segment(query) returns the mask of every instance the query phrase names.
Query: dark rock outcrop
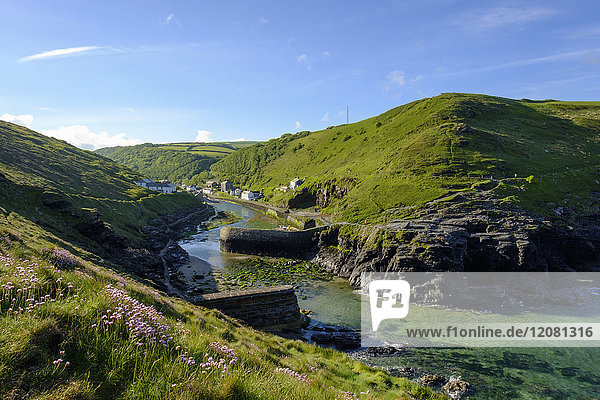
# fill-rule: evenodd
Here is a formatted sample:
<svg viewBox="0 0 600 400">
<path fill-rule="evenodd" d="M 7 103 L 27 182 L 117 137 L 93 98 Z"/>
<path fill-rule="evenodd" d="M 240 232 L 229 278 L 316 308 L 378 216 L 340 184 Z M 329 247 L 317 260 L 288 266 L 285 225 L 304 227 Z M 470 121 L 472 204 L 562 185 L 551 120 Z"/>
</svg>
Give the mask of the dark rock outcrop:
<svg viewBox="0 0 600 400">
<path fill-rule="evenodd" d="M 360 272 L 484 271 L 600 271 L 600 216 L 581 217 L 570 226 L 544 220 L 519 210 L 499 208 L 495 202 L 490 200 L 481 202 L 468 210 L 461 210 L 456 207 L 435 208 L 425 209 L 421 218 L 410 220 L 397 220 L 381 226 L 367 226 L 347 224 L 334 225 L 319 235 L 318 252 L 313 261 L 335 274 L 348 279 L 353 286 L 360 286 Z M 464 197 L 457 201 L 459 206 L 472 199 Z"/>
</svg>

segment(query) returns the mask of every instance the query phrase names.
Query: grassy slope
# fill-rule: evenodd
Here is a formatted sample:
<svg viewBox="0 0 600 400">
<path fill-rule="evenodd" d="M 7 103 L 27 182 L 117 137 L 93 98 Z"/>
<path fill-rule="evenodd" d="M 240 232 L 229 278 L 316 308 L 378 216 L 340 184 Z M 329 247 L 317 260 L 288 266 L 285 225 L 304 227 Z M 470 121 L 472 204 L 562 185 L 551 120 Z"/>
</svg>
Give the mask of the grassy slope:
<svg viewBox="0 0 600 400">
<path fill-rule="evenodd" d="M 24 218 L 15 218 L 9 233 L 0 215 L 0 379 L 0 397 L 24 399 L 94 399 L 98 398 L 149 399 L 351 399 L 341 392 L 371 392 L 367 395 L 360 395 L 360 399 L 435 399 L 441 397 L 404 379 L 390 377 L 382 371 L 369 368 L 340 353 L 300 342 L 287 340 L 247 328 L 215 311 L 201 308 L 177 299 L 169 298 L 147 287 L 68 254 L 41 257 L 35 246 L 50 246 L 57 238 Z M 167 327 L 166 333 L 174 338 L 165 345 L 151 344 L 146 336 L 135 337 L 121 319 L 110 319 L 125 302 L 121 299 L 116 303 L 106 290 L 108 285 L 123 291 L 132 298 L 151 306 L 161 314 L 154 319 Z M 208 357 L 223 358 L 229 363 L 232 359 L 209 345 L 212 341 L 232 349 L 237 359 L 225 375 L 219 368 L 208 369 L 199 364 L 209 362 Z M 287 368 L 306 377 L 305 382 L 276 368 Z M 149 312 L 141 310 L 142 320 L 149 321 Z M 183 357 L 196 359 L 195 366 L 183 361 Z M 25 268 L 26 276 L 19 275 L 19 267 Z M 114 323 L 107 326 L 104 316 Z"/>
<path fill-rule="evenodd" d="M 82 222 L 98 217 L 118 233 L 136 241 L 141 239 L 139 229 L 157 216 L 184 208 L 198 206 L 200 201 L 188 194 L 162 195 L 134 185 L 135 180 L 140 179 L 140 175 L 112 161 L 88 151 L 82 150 L 56 139 L 48 137 L 14 124 L 0 122 L 0 210 L 8 219 L 13 214 L 18 214 L 46 227 L 62 238 L 69 241 L 80 240 L 73 227 Z"/>
<path fill-rule="evenodd" d="M 97 153 L 150 177 L 156 179 L 168 179 L 174 182 L 184 181 L 188 184 L 200 184 L 207 179 L 210 166 L 215 162 L 241 148 L 258 143 L 249 141 L 239 142 L 189 143 L 153 144 L 147 143 L 142 145 L 117 147 L 98 149 Z"/>
<path fill-rule="evenodd" d="M 371 392 L 360 399 L 440 398 L 429 390 L 369 368 L 337 352 L 251 330 L 218 313 L 167 297 L 150 288 L 74 255 L 89 253 L 71 239 L 72 223 L 61 208 L 46 208 L 44 201 L 65 205 L 72 211 L 83 213 L 78 204 L 93 206 L 126 232 L 122 219 L 138 225 L 161 210 L 189 205 L 189 196 L 152 195 L 128 182 L 138 176 L 107 160 L 15 125 L 2 123 L 0 130 L 0 243 L 0 399 L 92 399 L 105 398 L 144 399 L 323 399 L 346 398 L 342 391 Z M 125 325 L 118 308 L 128 303 L 140 311 L 142 321 L 155 321 L 166 327 L 165 333 L 174 338 L 165 345 L 151 343 L 145 335 L 137 336 Z M 217 366 L 209 369 L 202 365 L 212 357 L 230 362 L 232 358 L 211 346 L 212 341 L 233 350 L 237 359 L 225 375 Z M 107 290 L 108 284 L 146 305 L 152 305 L 160 314 L 124 299 L 116 301 Z M 196 359 L 196 365 L 183 361 L 182 357 Z M 303 381 L 289 374 L 307 374 Z M 290 368 L 287 373 L 276 368 Z"/>
<path fill-rule="evenodd" d="M 249 187 L 266 190 L 269 200 L 277 204 L 289 201 L 291 194 L 281 194 L 270 190 L 287 183 L 296 176 L 309 178 L 302 187 L 312 192 L 334 185 L 349 190 L 342 200 L 333 200 L 328 209 L 339 218 L 351 221 L 383 221 L 395 217 L 410 216 L 414 209 L 409 208 L 459 190 L 468 190 L 491 174 L 495 179 L 513 177 L 516 172 L 519 179 L 507 179 L 494 191 L 502 197 L 519 203 L 525 208 L 547 214 L 558 204 L 570 206 L 581 212 L 596 212 L 590 190 L 600 190 L 596 183 L 600 154 L 600 102 L 542 102 L 520 101 L 481 95 L 459 94 L 443 94 L 398 107 L 376 117 L 352 124 L 333 127 L 313 133 L 303 132 L 251 146 L 226 157 L 211 168 L 219 176 Z M 534 175 L 533 184 L 527 184 L 524 178 Z"/>
</svg>

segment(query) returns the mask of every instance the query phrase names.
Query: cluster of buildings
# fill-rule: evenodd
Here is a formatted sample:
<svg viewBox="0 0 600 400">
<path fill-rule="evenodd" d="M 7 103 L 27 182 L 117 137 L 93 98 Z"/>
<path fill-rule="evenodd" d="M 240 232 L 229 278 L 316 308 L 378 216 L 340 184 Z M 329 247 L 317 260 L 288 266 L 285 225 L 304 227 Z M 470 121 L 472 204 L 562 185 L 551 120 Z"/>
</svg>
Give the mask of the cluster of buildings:
<svg viewBox="0 0 600 400">
<path fill-rule="evenodd" d="M 243 200 L 256 200 L 262 197 L 262 193 L 255 191 L 242 190 L 238 187 L 235 187 L 231 181 L 226 180 L 220 183 L 215 180 L 210 180 L 206 182 L 205 188 L 203 188 L 203 194 L 210 195 L 216 191 L 220 191 L 229 195 L 239 197 Z"/>
<path fill-rule="evenodd" d="M 135 182 L 136 185 L 152 190 L 162 193 L 167 194 L 177 192 L 177 186 L 174 184 L 166 180 L 162 180 L 158 182 L 146 178 Z M 183 184 L 179 187 L 185 191 L 194 193 L 198 193 L 199 191 L 197 186 L 193 185 L 188 186 Z"/>
<path fill-rule="evenodd" d="M 216 190 L 240 198 L 243 200 L 256 200 L 264 196 L 258 191 L 243 190 L 238 187 L 235 187 L 231 181 L 226 180 L 219 183 L 217 180 L 209 180 L 202 189 L 195 185 L 188 186 L 182 183 L 181 188 L 185 191 L 196 193 L 202 192 L 203 194 L 208 195 L 213 194 Z M 176 185 L 168 181 L 164 180 L 156 182 L 151 179 L 143 179 L 136 182 L 136 185 L 162 193 L 169 194 L 177 191 Z M 295 178 L 290 181 L 289 186 L 283 186 L 275 189 L 282 191 L 294 190 L 304 183 L 305 179 L 299 178 Z"/>
</svg>

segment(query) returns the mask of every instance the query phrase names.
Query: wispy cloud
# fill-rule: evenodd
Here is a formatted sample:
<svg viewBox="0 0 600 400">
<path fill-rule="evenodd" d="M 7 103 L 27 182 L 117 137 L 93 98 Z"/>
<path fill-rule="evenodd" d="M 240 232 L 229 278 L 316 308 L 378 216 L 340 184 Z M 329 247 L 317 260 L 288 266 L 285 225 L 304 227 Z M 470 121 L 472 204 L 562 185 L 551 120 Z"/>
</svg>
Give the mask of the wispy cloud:
<svg viewBox="0 0 600 400">
<path fill-rule="evenodd" d="M 241 137 L 239 138 L 233 139 L 234 142 L 238 142 L 247 141 L 247 139 L 243 137 Z"/>
<path fill-rule="evenodd" d="M 599 51 L 600 49 L 587 49 L 561 53 L 539 57 L 528 58 L 501 63 L 469 69 L 462 70 L 453 72 L 449 72 L 436 75 L 435 77 L 442 77 L 467 74 L 505 69 L 546 63 L 566 61 L 572 61 L 579 60 L 585 62 L 587 58 Z"/>
<path fill-rule="evenodd" d="M 329 113 L 327 113 L 329 112 L 325 113 L 321 119 L 321 122 L 325 123 L 329 123 L 330 119 L 329 117 Z"/>
<path fill-rule="evenodd" d="M 523 24 L 547 19 L 556 14 L 556 11 L 546 8 L 537 8 L 527 7 L 529 8 L 494 7 L 496 8 L 475 10 L 470 11 L 461 18 L 461 24 L 464 24 L 464 20 L 468 21 L 467 28 L 492 29 L 502 27 L 513 24 Z"/>
<path fill-rule="evenodd" d="M 384 92 L 388 92 L 400 88 L 406 84 L 405 72 L 398 70 L 394 70 L 388 74 L 386 78 L 386 82 L 383 88 Z"/>
<path fill-rule="evenodd" d="M 326 50 L 321 52 L 321 56 L 324 58 L 328 58 L 332 56 L 332 54 L 328 51 Z"/>
<path fill-rule="evenodd" d="M 127 146 L 141 144 L 142 140 L 127 138 L 125 133 L 121 133 L 112 135 L 105 131 L 98 133 L 92 132 L 86 125 L 73 125 L 71 126 L 64 126 L 54 130 L 49 129 L 40 131 L 42 134 L 66 141 L 71 144 L 82 149 L 93 150 L 105 147 L 122 146 Z"/>
<path fill-rule="evenodd" d="M 160 25 L 165 28 L 173 24 L 180 26 L 181 26 L 181 22 L 177 19 L 176 20 L 175 14 L 172 13 L 170 14 L 162 20 L 160 21 Z"/>
<path fill-rule="evenodd" d="M 24 57 L 18 60 L 19 62 L 23 62 L 35 60 L 40 60 L 52 58 L 76 55 L 91 52 L 89 51 L 100 49 L 100 47 L 96 46 L 82 46 L 80 47 L 76 47 L 52 50 L 39 53 Z"/>
<path fill-rule="evenodd" d="M 270 22 L 266 17 L 262 17 L 259 19 L 259 23 L 264 24 L 268 24 Z"/>
<path fill-rule="evenodd" d="M 301 64 L 303 64 L 307 67 L 306 68 L 310 70 L 311 68 L 311 67 L 307 54 L 301 54 L 301 55 L 297 57 L 296 61 Z"/>
<path fill-rule="evenodd" d="M 211 138 L 212 134 L 210 131 L 204 130 L 199 130 L 198 129 L 197 134 L 195 141 L 198 142 L 209 142 L 213 141 Z"/>
<path fill-rule="evenodd" d="M 296 121 L 295 124 L 295 128 L 298 129 L 302 128 L 302 124 L 298 121 Z"/>
<path fill-rule="evenodd" d="M 4 121 L 9 122 L 30 128 L 32 124 L 34 117 L 30 114 L 14 115 L 6 113 L 1 116 L 0 115 L 0 120 Z"/>
</svg>

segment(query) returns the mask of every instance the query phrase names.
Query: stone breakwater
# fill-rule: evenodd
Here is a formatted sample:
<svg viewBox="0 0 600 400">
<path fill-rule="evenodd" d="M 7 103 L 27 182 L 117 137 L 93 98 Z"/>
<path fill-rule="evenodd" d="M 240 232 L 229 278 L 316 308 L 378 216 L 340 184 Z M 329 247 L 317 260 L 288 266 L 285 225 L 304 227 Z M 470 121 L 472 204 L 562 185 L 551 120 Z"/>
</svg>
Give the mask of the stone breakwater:
<svg viewBox="0 0 600 400">
<path fill-rule="evenodd" d="M 222 251 L 237 253 L 269 256 L 290 257 L 303 257 L 315 249 L 318 242 L 318 234 L 328 228 L 320 227 L 299 231 L 264 230 L 232 227 L 226 226 L 221 229 L 220 234 L 220 247 Z"/>
<path fill-rule="evenodd" d="M 192 302 L 208 308 L 214 308 L 231 317 L 236 318 L 253 327 L 265 330 L 295 329 L 299 328 L 302 320 L 296 296 L 292 286 L 285 285 L 283 286 L 266 287 L 241 291 L 223 292 L 208 294 L 199 297 Z"/>
</svg>

